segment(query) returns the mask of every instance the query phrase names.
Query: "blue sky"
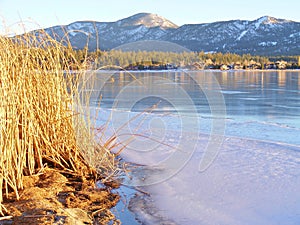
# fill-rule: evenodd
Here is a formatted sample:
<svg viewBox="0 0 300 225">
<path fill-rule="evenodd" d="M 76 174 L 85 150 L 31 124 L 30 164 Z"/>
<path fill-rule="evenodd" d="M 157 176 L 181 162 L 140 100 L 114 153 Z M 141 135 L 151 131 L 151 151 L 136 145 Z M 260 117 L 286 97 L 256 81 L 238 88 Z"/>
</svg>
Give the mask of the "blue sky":
<svg viewBox="0 0 300 225">
<path fill-rule="evenodd" d="M 141 12 L 146 12 L 158 14 L 170 20 L 178 25 L 190 23 L 200 23 L 211 22 L 235 19 L 242 19 L 253 20 L 259 17 L 267 15 L 279 18 L 289 19 L 300 22 L 300 1 L 292 0 L 276 1 L 278 0 L 253 0 L 249 1 L 237 0 L 221 0 L 219 1 L 207 0 L 133 0 L 53 0 L 49 1 L 35 0 L 0 0 L 0 14 L 1 22 L 0 33 L 24 30 L 23 26 L 16 24 L 22 20 L 26 30 L 49 27 L 55 25 L 63 25 L 80 20 L 90 20 L 107 22 L 108 21 L 115 21 L 132 15 Z"/>
</svg>

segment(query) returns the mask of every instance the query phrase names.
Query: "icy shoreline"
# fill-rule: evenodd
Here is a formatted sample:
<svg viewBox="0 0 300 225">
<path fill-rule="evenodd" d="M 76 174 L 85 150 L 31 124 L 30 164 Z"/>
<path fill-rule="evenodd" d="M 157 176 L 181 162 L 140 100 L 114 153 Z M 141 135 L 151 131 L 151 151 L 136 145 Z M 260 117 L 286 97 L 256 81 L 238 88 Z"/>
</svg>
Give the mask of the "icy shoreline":
<svg viewBox="0 0 300 225">
<path fill-rule="evenodd" d="M 147 201 L 157 207 L 159 212 L 163 217 L 175 221 L 176 224 L 297 224 L 300 219 L 300 208 L 298 204 L 300 200 L 300 195 L 299 191 L 300 183 L 300 147 L 294 147 L 271 143 L 258 141 L 246 140 L 239 138 L 227 137 L 217 158 L 205 172 L 200 173 L 198 169 L 199 161 L 202 155 L 201 150 L 195 152 L 194 156 L 181 171 L 169 179 L 158 184 L 144 187 L 142 188 L 151 194 L 151 200 Z M 139 177 L 139 172 L 134 175 Z"/>
<path fill-rule="evenodd" d="M 167 224 L 296 224 L 300 219 L 300 208 L 298 204 L 300 200 L 300 146 L 298 138 L 299 131 L 298 127 L 291 127 L 279 124 L 262 123 L 255 121 L 239 121 L 227 119 L 226 134 L 217 157 L 205 171 L 199 173 L 199 164 L 209 141 L 210 118 L 201 118 L 201 132 L 197 133 L 187 130 L 178 130 L 178 117 L 171 115 L 149 114 L 143 126 L 137 131 L 146 134 L 151 130 L 152 134 L 164 134 L 163 145 L 159 145 L 153 150 L 142 151 L 145 147 L 144 139 L 139 137 L 133 147 L 123 151 L 121 156 L 127 161 L 143 165 L 143 167 L 132 171 L 133 179 L 133 187 L 137 181 L 142 190 L 150 194 L 150 198 L 138 193 L 131 198 L 130 209 L 142 224 L 156 224 L 159 219 Z M 153 173 L 158 175 L 169 169 L 164 162 L 173 155 L 180 138 L 183 146 L 196 146 L 192 156 L 180 170 L 176 171 L 167 179 L 163 178 L 155 184 L 149 184 L 147 179 L 161 178 L 156 176 L 152 177 Z M 119 118 L 124 118 L 118 114 L 123 113 L 132 118 L 138 113 L 122 112 L 117 112 L 109 110 L 100 110 L 104 122 L 113 113 L 117 113 Z M 166 127 L 162 126 L 164 133 L 150 126 L 152 121 L 158 118 L 162 119 Z M 108 125 L 117 127 L 116 122 Z M 239 133 L 234 133 L 239 128 Z M 282 137 L 283 133 L 288 135 Z M 131 127 L 136 127 L 137 123 Z"/>
</svg>

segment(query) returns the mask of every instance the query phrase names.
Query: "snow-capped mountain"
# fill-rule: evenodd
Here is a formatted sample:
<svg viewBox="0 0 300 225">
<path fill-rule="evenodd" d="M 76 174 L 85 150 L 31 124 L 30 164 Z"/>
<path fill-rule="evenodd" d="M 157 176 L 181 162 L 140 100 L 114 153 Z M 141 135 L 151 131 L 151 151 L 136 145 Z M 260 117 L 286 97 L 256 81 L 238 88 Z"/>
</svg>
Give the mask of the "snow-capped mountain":
<svg viewBox="0 0 300 225">
<path fill-rule="evenodd" d="M 63 39 L 69 39 L 73 47 L 80 49 L 88 45 L 91 50 L 98 48 L 105 50 L 111 49 L 127 43 L 144 40 L 162 40 L 170 31 L 178 28 L 178 26 L 163 17 L 154 14 L 144 13 L 140 13 L 124 19 L 113 22 L 80 21 L 75 22 L 68 25 L 51 27 L 44 30 L 60 42 Z"/>
<path fill-rule="evenodd" d="M 117 21 L 117 24 L 121 26 L 131 26 L 136 25 L 134 26 L 143 25 L 148 28 L 153 27 L 159 27 L 167 29 L 170 28 L 178 28 L 178 26 L 170 21 L 156 14 L 144 13 L 140 13 L 130 17 Z"/>
<path fill-rule="evenodd" d="M 194 50 L 212 51 L 219 52 L 247 53 L 263 55 L 281 55 L 300 54 L 300 23 L 281 19 L 277 19 L 272 17 L 265 16 L 253 21 L 236 20 L 221 22 L 217 22 L 205 24 L 185 25 L 171 32 L 163 38 L 165 39 L 178 44 L 183 45 L 188 48 Z"/>
<path fill-rule="evenodd" d="M 88 47 L 92 50 L 99 48 L 103 50 L 107 50 L 115 48 L 121 45 L 137 41 L 150 40 L 169 41 L 180 45 L 194 51 L 216 52 L 247 53 L 259 55 L 285 55 L 300 54 L 300 23 L 292 21 L 265 16 L 253 21 L 240 20 L 236 20 L 199 24 L 187 24 L 179 27 L 170 21 L 156 14 L 140 13 L 114 22 L 79 21 L 63 26 L 57 26 L 45 29 L 46 32 L 60 41 L 67 38 L 75 48 L 84 48 L 88 42 Z"/>
</svg>

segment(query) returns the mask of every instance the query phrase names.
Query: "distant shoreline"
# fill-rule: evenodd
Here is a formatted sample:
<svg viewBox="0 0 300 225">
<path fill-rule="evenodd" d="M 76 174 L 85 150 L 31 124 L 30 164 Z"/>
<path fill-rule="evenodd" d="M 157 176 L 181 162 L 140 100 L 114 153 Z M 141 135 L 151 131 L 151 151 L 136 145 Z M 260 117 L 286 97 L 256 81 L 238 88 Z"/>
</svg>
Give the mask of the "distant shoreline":
<svg viewBox="0 0 300 225">
<path fill-rule="evenodd" d="M 207 71 L 216 72 L 295 72 L 299 71 L 300 73 L 300 69 L 286 69 L 282 70 L 278 69 L 263 69 L 249 70 L 243 69 L 237 70 L 231 69 L 227 70 L 213 69 L 193 70 L 189 69 L 179 69 L 181 68 L 174 70 L 108 70 L 110 69 L 102 70 L 93 70 L 95 69 L 87 70 L 92 72 L 95 71 L 111 73 L 112 72 L 126 72 L 135 73 L 148 72 L 152 73 L 167 72 L 182 72 L 186 71 L 195 72 L 202 72 L 200 71 L 209 72 Z M 77 71 L 75 70 L 71 72 L 73 73 L 77 73 Z"/>
</svg>

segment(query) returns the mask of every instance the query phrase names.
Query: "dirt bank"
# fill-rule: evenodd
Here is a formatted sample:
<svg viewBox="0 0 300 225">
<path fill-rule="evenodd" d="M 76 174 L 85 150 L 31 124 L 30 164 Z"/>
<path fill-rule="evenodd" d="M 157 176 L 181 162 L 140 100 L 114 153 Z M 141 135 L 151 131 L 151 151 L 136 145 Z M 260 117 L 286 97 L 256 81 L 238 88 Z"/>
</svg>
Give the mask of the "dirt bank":
<svg viewBox="0 0 300 225">
<path fill-rule="evenodd" d="M 33 176 L 24 178 L 24 190 L 20 191 L 20 198 L 17 202 L 15 195 L 9 194 L 8 198 L 5 198 L 3 203 L 7 210 L 7 217 L 0 218 L 0 224 L 54 224 L 58 225 L 63 224 L 69 225 L 94 224 L 121 224 L 109 210 L 116 205 L 119 200 L 119 195 L 112 193 L 111 190 L 119 186 L 115 183 L 106 183 L 106 188 L 96 188 L 94 177 L 80 177 L 73 174 L 52 169 L 46 168 L 40 174 Z"/>
</svg>

